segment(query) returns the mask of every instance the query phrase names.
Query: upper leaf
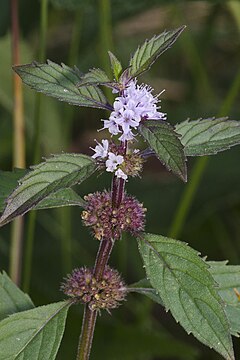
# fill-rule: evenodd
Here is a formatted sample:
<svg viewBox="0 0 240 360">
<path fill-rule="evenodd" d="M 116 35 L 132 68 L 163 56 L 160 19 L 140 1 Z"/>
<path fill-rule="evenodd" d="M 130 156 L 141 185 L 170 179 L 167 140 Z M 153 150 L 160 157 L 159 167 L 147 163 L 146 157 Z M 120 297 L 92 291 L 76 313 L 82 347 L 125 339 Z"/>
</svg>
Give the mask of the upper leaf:
<svg viewBox="0 0 240 360">
<path fill-rule="evenodd" d="M 96 86 L 87 85 L 80 87 L 76 85 L 81 81 L 82 75 L 76 67 L 73 69 L 63 64 L 60 65 L 48 60 L 46 64 L 35 63 L 18 66 L 14 66 L 13 68 L 22 79 L 24 83 L 37 91 L 56 98 L 61 101 L 64 101 L 74 105 L 91 107 L 107 109 L 111 109 L 102 91 Z"/>
<path fill-rule="evenodd" d="M 0 273 L 0 320 L 4 319 L 9 315 L 34 308 L 34 305 L 31 300 L 29 296 L 21 291 L 12 281 L 5 272 Z"/>
<path fill-rule="evenodd" d="M 168 170 L 173 171 L 173 173 L 179 176 L 183 181 L 187 181 L 187 177 L 186 160 L 183 149 L 183 146 L 180 141 L 178 136 L 171 125 L 165 122 L 158 120 L 145 120 L 139 127 L 140 132 L 150 146 L 155 152 L 160 161 L 165 165 Z"/>
<path fill-rule="evenodd" d="M 207 265 L 198 255 L 196 251 L 189 247 L 185 243 L 158 235 L 144 234 L 142 238 L 138 240 L 140 252 L 142 256 L 147 275 L 152 285 L 158 292 L 167 310 L 170 310 L 174 317 L 185 329 L 188 333 L 192 333 L 199 340 L 208 346 L 213 348 L 218 352 L 226 359 L 234 359 L 232 344 L 230 333 L 229 324 L 224 311 L 224 306 L 222 301 L 216 290 L 216 285 L 208 269 Z"/>
<path fill-rule="evenodd" d="M 172 31 L 165 31 L 159 35 L 155 36 L 151 39 L 146 41 L 140 46 L 138 48 L 132 57 L 129 64 L 130 68 L 130 76 L 135 77 L 139 75 L 148 70 L 161 54 L 171 47 L 178 37 L 187 26 L 182 26 Z"/>
<path fill-rule="evenodd" d="M 187 156 L 192 156 L 211 155 L 224 150 L 228 149 L 233 146 L 240 144 L 240 121 L 227 120 L 227 118 L 210 118 L 208 119 L 191 121 L 187 120 L 175 126 L 176 132 L 181 135 L 180 139 L 184 147 L 184 151 Z"/>
<path fill-rule="evenodd" d="M 14 314 L 5 319 L 0 322 L 0 359 L 9 360 L 36 360 L 40 359 L 49 360 L 54 360 L 56 356 L 63 334 L 65 326 L 65 322 L 67 313 L 70 303 L 64 301 L 64 302 L 55 303 L 30 310 Z"/>
<path fill-rule="evenodd" d="M 240 266 L 232 265 L 227 265 L 227 261 L 219 262 L 212 262 L 207 262 L 210 266 L 210 270 L 215 280 L 219 284 L 218 291 L 220 295 L 226 304 L 226 313 L 229 320 L 231 333 L 236 336 L 240 336 L 240 299 L 238 293 L 240 293 Z"/>
<path fill-rule="evenodd" d="M 122 70 L 122 66 L 120 62 L 117 58 L 112 52 L 108 51 L 109 56 L 114 77 L 118 81 L 120 74 L 121 76 Z"/>
<path fill-rule="evenodd" d="M 62 154 L 58 155 L 55 155 L 44 162 L 32 168 L 33 170 L 29 172 L 26 176 L 22 178 L 20 184 L 13 192 L 7 200 L 7 204 L 1 217 L 0 218 L 0 226 L 4 225 L 16 217 L 25 213 L 33 208 L 41 201 L 53 193 L 61 189 L 68 188 L 78 183 L 80 183 L 92 174 L 96 168 L 96 162 L 89 156 L 78 154 Z"/>
<path fill-rule="evenodd" d="M 94 68 L 87 71 L 89 72 L 85 74 L 81 77 L 81 81 L 77 84 L 79 88 L 85 85 L 96 85 L 100 84 L 111 83 L 111 81 L 108 77 L 106 73 L 102 70 L 98 68 Z"/>
</svg>

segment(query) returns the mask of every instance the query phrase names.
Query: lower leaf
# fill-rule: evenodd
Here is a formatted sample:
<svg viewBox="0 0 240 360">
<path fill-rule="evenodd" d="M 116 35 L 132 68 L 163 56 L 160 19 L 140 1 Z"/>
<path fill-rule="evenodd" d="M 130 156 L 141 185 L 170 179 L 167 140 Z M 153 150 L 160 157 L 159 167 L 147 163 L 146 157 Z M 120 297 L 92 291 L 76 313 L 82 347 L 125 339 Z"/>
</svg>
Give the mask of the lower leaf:
<svg viewBox="0 0 240 360">
<path fill-rule="evenodd" d="M 14 314 L 5 319 L 0 322 L 0 359 L 9 360 L 36 360 L 40 359 L 49 360 L 54 360 L 56 356 L 63 334 L 65 326 L 65 322 L 67 313 L 70 303 L 64 301 L 43 306 L 30 310 Z"/>
<path fill-rule="evenodd" d="M 208 269 L 208 265 L 198 256 L 197 252 L 182 242 L 164 237 L 159 235 L 143 234 L 142 238 L 138 239 L 139 249 L 142 256 L 147 275 L 153 287 L 159 294 L 167 310 L 170 310 L 176 321 L 180 323 L 190 335 L 191 332 L 199 341 L 214 349 L 226 359 L 233 360 L 234 356 L 228 320 L 225 314 L 223 302 L 217 292 L 216 285 Z"/>
</svg>

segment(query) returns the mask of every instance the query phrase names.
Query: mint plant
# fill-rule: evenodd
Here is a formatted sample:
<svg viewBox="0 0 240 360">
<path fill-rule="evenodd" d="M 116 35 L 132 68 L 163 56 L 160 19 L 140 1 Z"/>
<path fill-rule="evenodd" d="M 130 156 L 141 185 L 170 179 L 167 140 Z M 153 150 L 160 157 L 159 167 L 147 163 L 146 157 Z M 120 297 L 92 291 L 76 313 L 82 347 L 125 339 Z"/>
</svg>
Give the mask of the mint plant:
<svg viewBox="0 0 240 360">
<path fill-rule="evenodd" d="M 170 48 L 186 27 L 182 27 L 163 33 L 144 42 L 132 55 L 128 66 L 125 70 L 115 55 L 109 52 L 113 75 L 111 80 L 102 69 L 92 69 L 84 75 L 76 67 L 71 68 L 63 64 L 59 65 L 49 61 L 45 64 L 35 63 L 13 67 L 23 82 L 35 90 L 73 105 L 99 108 L 109 112 L 109 116 L 103 119 L 100 127 L 110 133 L 109 137 L 91 146 L 92 156 L 64 153 L 52 156 L 29 170 L 20 170 L 9 173 L 1 173 L 1 186 L 3 190 L 0 206 L 0 226 L 4 225 L 31 210 L 73 205 L 82 207 L 82 223 L 89 228 L 95 241 L 99 241 L 99 248 L 93 268 L 79 267 L 66 276 L 61 285 L 61 291 L 66 295 L 67 300 L 35 308 L 30 298 L 14 285 L 4 272 L 0 277 L 0 359 L 55 359 L 62 339 L 69 306 L 84 304 L 84 316 L 77 354 L 77 360 L 87 360 L 90 356 L 96 320 L 101 311 L 111 312 L 125 301 L 129 292 L 136 292 L 149 297 L 169 311 L 186 331 L 193 334 L 198 340 L 216 351 L 225 359 L 234 359 L 231 335 L 239 336 L 240 328 L 240 305 L 239 300 L 240 280 L 240 266 L 229 265 L 225 262 L 209 262 L 184 242 L 144 232 L 146 207 L 126 191 L 126 186 L 131 177 L 140 177 L 144 164 L 150 156 L 156 156 L 166 168 L 185 182 L 187 178 L 186 160 L 188 156 L 213 155 L 240 143 L 240 122 L 223 118 L 211 118 L 192 121 L 188 120 L 174 126 L 168 123 L 167 115 L 160 107 L 160 95 L 154 95 L 152 87 L 138 83 L 138 76 L 149 70 L 158 57 Z M 108 261 L 115 243 L 121 240 L 122 232 L 129 232 L 136 239 L 146 273 L 146 278 L 131 285 L 126 284 L 117 270 L 110 267 Z M 108 189 L 101 192 L 96 190 L 82 198 L 71 188 L 94 174 L 98 176 L 105 171 L 112 173 L 112 182 Z M 111 89 L 115 97 L 112 105 L 101 90 L 104 86 Z M 145 140 L 142 148 L 137 141 L 140 137 Z M 16 178 L 19 184 L 15 187 Z"/>
</svg>

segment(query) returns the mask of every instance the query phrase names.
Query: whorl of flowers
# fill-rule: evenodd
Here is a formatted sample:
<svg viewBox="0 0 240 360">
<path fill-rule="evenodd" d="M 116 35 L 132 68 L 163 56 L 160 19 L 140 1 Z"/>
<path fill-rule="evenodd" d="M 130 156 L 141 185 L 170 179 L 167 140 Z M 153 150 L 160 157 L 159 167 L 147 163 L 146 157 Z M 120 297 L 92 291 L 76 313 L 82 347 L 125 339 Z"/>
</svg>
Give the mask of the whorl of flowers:
<svg viewBox="0 0 240 360">
<path fill-rule="evenodd" d="M 97 281 L 93 274 L 93 270 L 84 267 L 73 270 L 71 274 L 67 276 L 60 289 L 76 303 L 83 303 L 87 304 L 91 310 L 99 310 L 104 309 L 108 310 L 116 308 L 120 305 L 120 302 L 124 300 L 126 296 L 127 291 L 126 286 L 122 280 L 120 275 L 118 271 L 106 266 L 103 274 L 102 279 Z"/>
<path fill-rule="evenodd" d="M 107 240 L 120 239 L 123 231 L 127 231 L 134 235 L 135 235 L 144 230 L 145 220 L 145 214 L 146 210 L 141 203 L 140 203 L 133 197 L 128 195 L 124 195 L 121 205 L 117 208 L 113 208 L 111 198 L 111 193 L 106 191 L 101 192 L 95 192 L 84 197 L 86 204 L 85 209 L 82 213 L 82 218 L 85 226 L 92 227 L 95 238 L 99 240 L 105 239 Z"/>
<path fill-rule="evenodd" d="M 118 139 L 123 143 L 133 140 L 135 135 L 134 135 L 133 130 L 139 126 L 142 120 L 152 119 L 153 120 L 166 120 L 166 114 L 159 111 L 160 107 L 156 105 L 159 101 L 158 96 L 152 96 L 152 88 L 146 85 L 137 85 L 136 80 L 133 80 L 121 91 L 120 96 L 116 97 L 113 106 L 114 109 L 110 115 L 109 120 L 103 120 L 104 124 L 103 129 L 108 129 L 111 135 L 116 135 L 121 134 Z M 118 154 L 110 149 L 108 140 L 102 140 L 102 144 L 98 143 L 95 148 L 91 148 L 95 153 L 92 157 L 98 160 L 105 160 L 106 171 L 110 172 L 114 172 L 116 177 L 127 180 L 129 174 L 131 177 L 132 175 L 123 170 L 127 166 L 123 166 L 126 154 Z"/>
</svg>

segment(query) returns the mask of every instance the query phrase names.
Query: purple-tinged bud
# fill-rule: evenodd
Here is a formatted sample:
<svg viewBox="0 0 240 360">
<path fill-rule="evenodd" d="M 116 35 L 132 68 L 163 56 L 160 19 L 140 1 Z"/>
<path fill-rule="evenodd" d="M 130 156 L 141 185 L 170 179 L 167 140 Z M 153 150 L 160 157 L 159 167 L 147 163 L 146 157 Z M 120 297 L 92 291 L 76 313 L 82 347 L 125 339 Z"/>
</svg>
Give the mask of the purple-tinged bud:
<svg viewBox="0 0 240 360">
<path fill-rule="evenodd" d="M 121 301 L 125 300 L 127 289 L 125 284 L 122 280 L 117 270 L 112 269 L 107 265 L 102 278 L 98 282 L 94 277 L 92 269 L 84 268 L 80 268 L 73 270 L 71 274 L 67 276 L 64 282 L 61 286 L 61 290 L 68 296 L 76 303 L 82 303 L 87 304 L 91 310 L 99 310 L 104 309 L 109 310 L 119 307 Z"/>
<path fill-rule="evenodd" d="M 117 208 L 112 208 L 111 193 L 106 191 L 90 194 L 84 197 L 86 204 L 85 209 L 82 213 L 82 217 L 84 225 L 92 227 L 95 238 L 99 240 L 105 239 L 110 240 L 116 240 L 121 238 L 121 235 L 123 231 L 129 232 L 133 235 L 137 235 L 144 230 L 145 220 L 145 214 L 146 210 L 141 203 L 138 202 L 134 197 L 126 195 L 123 198 L 121 205 Z"/>
</svg>

